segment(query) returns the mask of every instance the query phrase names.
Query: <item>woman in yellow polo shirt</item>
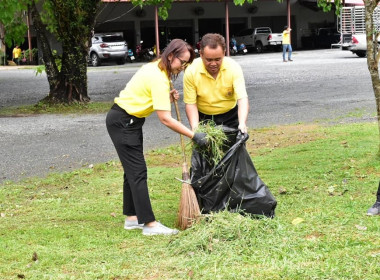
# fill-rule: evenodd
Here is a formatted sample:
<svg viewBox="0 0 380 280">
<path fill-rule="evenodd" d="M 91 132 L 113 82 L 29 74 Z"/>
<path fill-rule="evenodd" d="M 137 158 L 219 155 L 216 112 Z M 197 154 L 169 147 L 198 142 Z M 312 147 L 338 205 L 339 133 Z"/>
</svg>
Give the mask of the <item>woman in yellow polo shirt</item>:
<svg viewBox="0 0 380 280">
<path fill-rule="evenodd" d="M 174 39 L 165 49 L 160 58 L 141 67 L 126 85 L 125 89 L 120 92 L 119 97 L 115 98 L 115 103 L 107 115 L 106 122 L 108 132 L 114 144 L 124 170 L 123 201 L 123 214 L 127 216 L 124 225 L 124 229 L 142 229 L 144 235 L 168 234 L 177 234 L 177 230 L 166 227 L 156 220 L 150 202 L 147 183 L 147 169 L 143 153 L 143 136 L 142 127 L 146 118 L 155 110 L 160 121 L 169 128 L 190 138 L 199 145 L 206 145 L 207 141 L 205 133 L 195 133 L 176 120 L 171 115 L 171 104 L 172 98 L 178 99 L 179 95 L 175 89 L 170 90 L 170 80 L 174 78 L 192 62 L 195 56 L 194 51 L 190 45 L 180 39 Z"/>
</svg>

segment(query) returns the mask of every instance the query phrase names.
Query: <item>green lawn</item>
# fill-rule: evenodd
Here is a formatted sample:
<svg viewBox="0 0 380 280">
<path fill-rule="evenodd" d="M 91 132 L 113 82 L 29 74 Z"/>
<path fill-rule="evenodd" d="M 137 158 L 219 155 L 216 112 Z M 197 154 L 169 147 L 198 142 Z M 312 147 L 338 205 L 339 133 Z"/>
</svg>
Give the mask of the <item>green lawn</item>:
<svg viewBox="0 0 380 280">
<path fill-rule="evenodd" d="M 251 131 L 247 146 L 259 175 L 268 186 L 278 201 L 275 219 L 253 219 L 236 214 L 222 212 L 208 216 L 192 227 L 176 236 L 143 236 L 139 230 L 127 231 L 123 230 L 122 201 L 122 170 L 118 162 L 110 162 L 96 166 L 92 169 L 82 169 L 70 173 L 50 175 L 46 178 L 32 178 L 18 183 L 8 182 L 0 186 L 0 279 L 224 279 L 380 279 L 380 216 L 368 217 L 365 212 L 374 202 L 380 174 L 380 164 L 377 156 L 378 132 L 377 123 L 363 123 L 331 126 L 309 125 L 282 126 Z M 179 147 L 170 147 L 148 152 L 147 157 L 151 198 L 156 216 L 164 224 L 174 227 L 182 184 L 173 178 L 181 176 L 181 156 Z"/>
<path fill-rule="evenodd" d="M 80 103 L 66 104 L 48 104 L 42 101 L 34 105 L 25 105 L 9 107 L 0 108 L 0 116 L 20 116 L 39 114 L 85 114 L 104 113 L 108 112 L 114 102 L 89 102 L 85 104 Z"/>
</svg>

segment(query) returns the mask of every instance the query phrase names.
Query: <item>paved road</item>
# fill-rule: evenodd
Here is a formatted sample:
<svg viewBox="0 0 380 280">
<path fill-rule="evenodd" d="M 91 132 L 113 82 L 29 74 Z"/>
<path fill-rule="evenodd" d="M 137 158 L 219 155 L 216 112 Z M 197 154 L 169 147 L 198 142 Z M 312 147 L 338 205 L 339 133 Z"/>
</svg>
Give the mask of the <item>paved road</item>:
<svg viewBox="0 0 380 280">
<path fill-rule="evenodd" d="M 375 120 L 375 100 L 365 59 L 356 57 L 349 52 L 334 49 L 330 50 L 300 51 L 293 53 L 294 62 L 282 63 L 281 53 L 252 54 L 234 57 L 241 65 L 244 71 L 251 107 L 248 124 L 252 128 L 291 123 L 321 121 L 335 119 L 342 121 Z M 29 117 L 20 117 L 0 118 L 0 182 L 7 180 L 18 180 L 26 177 L 46 175 L 50 172 L 65 171 L 118 158 L 107 133 L 104 122 L 105 114 L 82 116 L 66 116 L 44 115 Z M 0 68 L 0 107 L 34 103 L 46 96 L 49 89 L 45 75 L 36 77 L 32 69 L 8 69 Z M 141 64 L 127 64 L 123 66 L 108 65 L 97 68 L 89 68 L 89 94 L 93 101 L 104 101 L 113 99 Z M 179 142 L 179 136 L 160 124 L 154 113 L 147 121 L 144 127 L 144 149 L 150 149 Z M 174 83 L 178 89 L 182 89 L 182 76 Z M 184 106 L 180 103 L 180 110 L 184 112 Z M 182 120 L 186 119 L 183 113 Z"/>
</svg>

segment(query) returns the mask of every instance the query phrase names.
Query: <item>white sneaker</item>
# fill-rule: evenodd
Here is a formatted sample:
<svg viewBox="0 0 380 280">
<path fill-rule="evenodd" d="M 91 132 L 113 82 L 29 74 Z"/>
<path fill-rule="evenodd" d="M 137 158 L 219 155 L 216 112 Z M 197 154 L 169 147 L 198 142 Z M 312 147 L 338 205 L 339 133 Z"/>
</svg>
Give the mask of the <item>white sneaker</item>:
<svg viewBox="0 0 380 280">
<path fill-rule="evenodd" d="M 138 224 L 138 222 L 136 219 L 135 221 L 125 220 L 124 229 L 128 230 L 137 229 L 143 229 L 144 224 Z"/>
<path fill-rule="evenodd" d="M 163 225 L 159 222 L 157 222 L 156 226 L 151 227 L 144 225 L 143 228 L 143 235 L 174 235 L 179 233 L 179 231 L 175 229 L 171 229 Z"/>
<path fill-rule="evenodd" d="M 377 201 L 372 207 L 368 209 L 367 214 L 367 215 L 371 216 L 376 215 L 380 215 L 380 201 Z"/>
</svg>

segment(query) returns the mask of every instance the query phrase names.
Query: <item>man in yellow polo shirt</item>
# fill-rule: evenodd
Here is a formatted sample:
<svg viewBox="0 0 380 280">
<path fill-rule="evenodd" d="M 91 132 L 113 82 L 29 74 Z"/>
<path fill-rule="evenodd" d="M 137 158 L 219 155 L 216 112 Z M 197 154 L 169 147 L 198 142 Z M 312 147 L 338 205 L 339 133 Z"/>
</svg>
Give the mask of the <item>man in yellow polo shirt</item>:
<svg viewBox="0 0 380 280">
<path fill-rule="evenodd" d="M 197 128 L 199 121 L 212 119 L 218 125 L 222 125 L 239 130 L 243 133 L 247 133 L 247 128 L 246 124 L 249 108 L 248 100 L 243 73 L 239 64 L 229 57 L 225 57 L 226 45 L 224 37 L 219 34 L 210 33 L 203 36 L 200 45 L 200 58 L 195 59 L 191 65 L 186 69 L 184 77 L 184 101 L 186 104 L 186 112 L 190 125 L 193 130 Z"/>
</svg>

